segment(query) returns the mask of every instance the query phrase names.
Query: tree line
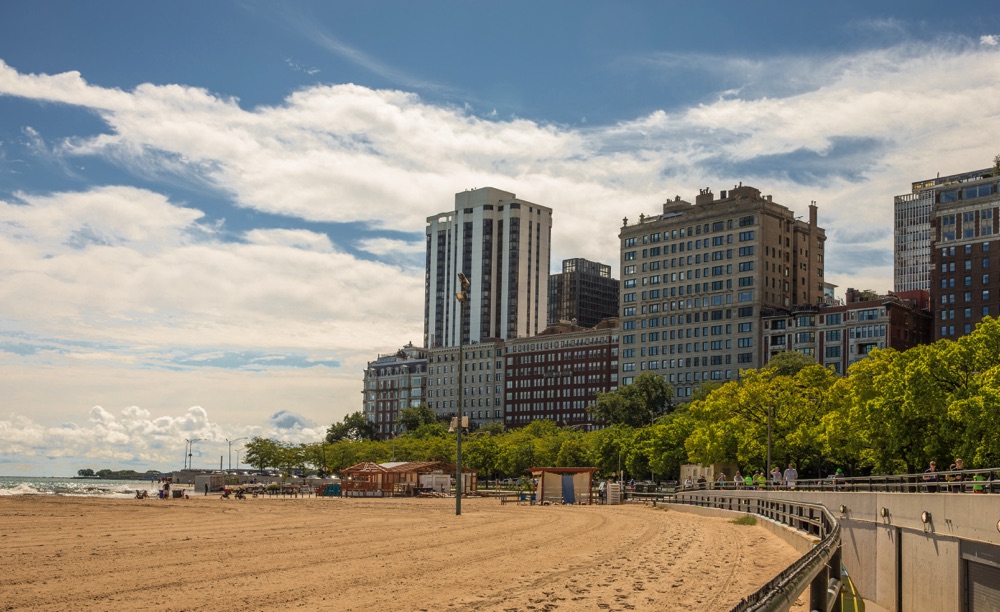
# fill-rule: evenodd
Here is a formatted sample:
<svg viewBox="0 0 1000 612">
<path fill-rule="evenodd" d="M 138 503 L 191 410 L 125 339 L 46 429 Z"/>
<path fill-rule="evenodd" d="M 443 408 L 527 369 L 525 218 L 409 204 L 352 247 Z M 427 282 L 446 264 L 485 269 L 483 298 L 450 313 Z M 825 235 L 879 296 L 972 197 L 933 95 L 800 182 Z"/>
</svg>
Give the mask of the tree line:
<svg viewBox="0 0 1000 612">
<path fill-rule="evenodd" d="M 662 377 L 648 372 L 615 392 L 600 394 L 588 411 L 604 428 L 594 431 L 580 431 L 548 421 L 536 421 L 523 428 L 506 431 L 497 423 L 463 436 L 463 464 L 479 470 L 481 479 L 520 477 L 531 467 L 594 466 L 607 476 L 622 472 L 625 478 L 662 480 L 678 478 L 681 464 L 736 463 L 743 471 L 766 468 L 768 420 L 771 430 L 773 465 L 796 464 L 801 477 L 822 477 L 840 466 L 850 475 L 909 473 L 922 471 L 932 459 L 945 466 L 961 456 L 969 468 L 1000 466 L 1000 322 L 987 316 L 973 332 L 955 341 L 944 340 L 903 351 L 881 348 L 850 367 L 844 378 L 799 353 L 780 353 L 765 368 L 743 371 L 737 381 L 702 386 L 690 402 L 674 406 L 672 388 Z M 399 416 L 404 433 L 393 440 L 377 441 L 374 426 L 358 412 L 331 426 L 322 442 L 294 445 L 257 437 L 247 445 L 247 463 L 256 467 L 333 472 L 364 461 L 455 461 L 455 438 L 427 406 L 404 409 Z"/>
</svg>

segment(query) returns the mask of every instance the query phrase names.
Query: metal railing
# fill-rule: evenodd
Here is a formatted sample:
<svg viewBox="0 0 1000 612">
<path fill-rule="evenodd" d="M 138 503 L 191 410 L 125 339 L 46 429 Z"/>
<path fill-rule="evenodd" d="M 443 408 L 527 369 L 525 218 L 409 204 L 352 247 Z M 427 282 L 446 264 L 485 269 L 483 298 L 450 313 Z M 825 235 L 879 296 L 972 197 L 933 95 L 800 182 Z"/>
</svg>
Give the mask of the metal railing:
<svg viewBox="0 0 1000 612">
<path fill-rule="evenodd" d="M 778 522 L 812 536 L 818 540 L 813 548 L 733 608 L 733 612 L 788 610 L 806 589 L 810 588 L 809 609 L 813 611 L 830 612 L 838 602 L 841 586 L 841 539 L 839 522 L 828 509 L 821 505 L 790 500 L 768 499 L 710 492 L 687 492 L 662 502 L 712 508 L 756 515 Z"/>
<path fill-rule="evenodd" d="M 860 476 L 849 477 L 839 476 L 831 476 L 824 478 L 801 478 L 796 480 L 794 490 L 923 493 L 933 492 L 946 493 L 1000 494 L 1000 468 L 986 468 L 924 473 Z M 720 482 L 696 483 L 690 488 L 677 487 L 675 493 L 706 491 L 724 491 L 735 492 L 748 490 L 786 491 L 791 489 L 783 483 L 776 483 L 768 479 L 767 483 L 748 486 L 735 484 L 731 481 Z"/>
</svg>

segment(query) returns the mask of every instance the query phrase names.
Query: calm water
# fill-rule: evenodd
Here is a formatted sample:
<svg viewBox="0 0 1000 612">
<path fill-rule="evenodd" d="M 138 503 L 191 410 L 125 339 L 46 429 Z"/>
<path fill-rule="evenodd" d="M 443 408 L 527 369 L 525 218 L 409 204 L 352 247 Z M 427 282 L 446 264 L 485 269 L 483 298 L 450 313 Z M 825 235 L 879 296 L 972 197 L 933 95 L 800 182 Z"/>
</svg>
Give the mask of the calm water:
<svg viewBox="0 0 1000 612">
<path fill-rule="evenodd" d="M 30 477 L 18 477 L 0 476 L 0 496 L 21 495 L 47 495 L 117 497 L 125 498 L 134 497 L 136 489 L 145 489 L 154 497 L 159 486 L 157 482 L 152 483 L 148 480 L 119 480 Z"/>
</svg>

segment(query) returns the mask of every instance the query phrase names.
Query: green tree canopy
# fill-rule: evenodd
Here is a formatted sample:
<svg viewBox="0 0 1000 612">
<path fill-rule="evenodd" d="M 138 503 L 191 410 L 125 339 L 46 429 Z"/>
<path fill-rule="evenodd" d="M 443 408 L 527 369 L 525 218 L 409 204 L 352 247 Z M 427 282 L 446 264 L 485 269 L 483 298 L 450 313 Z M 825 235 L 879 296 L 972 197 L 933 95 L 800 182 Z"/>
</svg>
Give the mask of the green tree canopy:
<svg viewBox="0 0 1000 612">
<path fill-rule="evenodd" d="M 373 423 L 368 421 L 360 411 L 347 415 L 342 422 L 331 425 L 327 430 L 326 439 L 329 442 L 334 442 L 340 440 L 372 440 L 377 439 L 378 435 L 377 426 Z"/>
<path fill-rule="evenodd" d="M 651 372 L 643 372 L 632 383 L 612 392 L 598 394 L 596 402 L 588 408 L 588 411 L 597 422 L 610 425 L 620 424 L 632 427 L 640 427 L 651 424 L 658 418 L 668 412 L 672 407 L 673 388 L 663 377 Z"/>
<path fill-rule="evenodd" d="M 420 426 L 436 423 L 437 419 L 435 412 L 424 403 L 416 407 L 408 407 L 400 410 L 397 421 L 403 428 L 407 432 L 416 431 Z"/>
</svg>

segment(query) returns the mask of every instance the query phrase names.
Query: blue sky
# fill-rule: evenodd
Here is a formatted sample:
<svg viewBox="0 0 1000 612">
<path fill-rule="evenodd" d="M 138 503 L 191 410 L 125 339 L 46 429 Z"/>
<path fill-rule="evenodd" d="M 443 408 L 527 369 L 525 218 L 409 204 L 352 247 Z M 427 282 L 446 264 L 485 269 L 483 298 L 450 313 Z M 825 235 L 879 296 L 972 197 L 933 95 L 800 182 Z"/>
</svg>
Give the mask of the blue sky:
<svg viewBox="0 0 1000 612">
<path fill-rule="evenodd" d="M 829 237 L 827 278 L 841 287 L 891 289 L 892 196 L 906 192 L 914 180 L 989 166 L 1000 149 L 1000 13 L 993 3 L 879 2 L 803 3 L 391 2 L 7 3 L 0 5 L 0 361 L 0 474 L 70 474 L 83 467 L 172 469 L 191 436 L 217 441 L 199 446 L 206 464 L 220 454 L 227 438 L 265 434 L 291 441 L 316 441 L 329 424 L 360 408 L 361 371 L 367 361 L 422 337 L 423 219 L 452 207 L 454 192 L 492 185 L 554 209 L 553 263 L 580 256 L 617 265 L 617 233 L 622 217 L 655 212 L 664 200 L 750 183 L 801 214 L 814 199 Z"/>
</svg>

